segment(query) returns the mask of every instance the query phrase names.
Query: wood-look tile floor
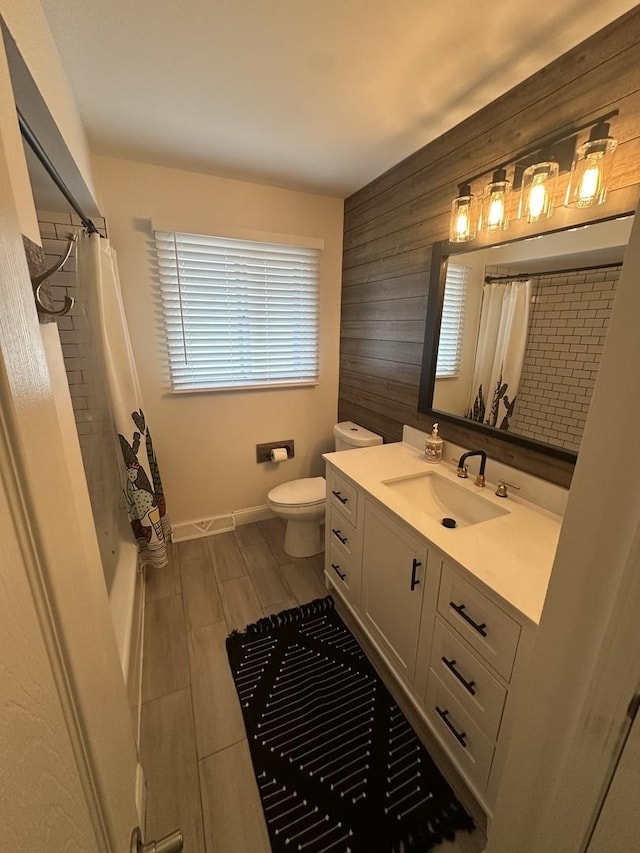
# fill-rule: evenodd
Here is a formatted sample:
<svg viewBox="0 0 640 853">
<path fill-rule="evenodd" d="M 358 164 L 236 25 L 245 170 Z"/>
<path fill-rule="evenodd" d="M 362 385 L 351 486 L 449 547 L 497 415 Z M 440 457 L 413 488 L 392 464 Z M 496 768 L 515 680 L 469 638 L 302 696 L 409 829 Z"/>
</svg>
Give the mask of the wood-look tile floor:
<svg viewBox="0 0 640 853">
<path fill-rule="evenodd" d="M 146 839 L 158 839 L 179 827 L 185 835 L 185 853 L 270 853 L 271 849 L 253 772 L 240 708 L 226 655 L 225 638 L 231 631 L 266 616 L 328 594 L 323 581 L 323 556 L 296 561 L 283 552 L 284 524 L 279 518 L 242 526 L 237 531 L 173 545 L 169 568 L 147 573 L 140 751 L 147 784 Z M 437 848 L 444 853 L 479 853 L 484 844 L 479 832 Z"/>
</svg>

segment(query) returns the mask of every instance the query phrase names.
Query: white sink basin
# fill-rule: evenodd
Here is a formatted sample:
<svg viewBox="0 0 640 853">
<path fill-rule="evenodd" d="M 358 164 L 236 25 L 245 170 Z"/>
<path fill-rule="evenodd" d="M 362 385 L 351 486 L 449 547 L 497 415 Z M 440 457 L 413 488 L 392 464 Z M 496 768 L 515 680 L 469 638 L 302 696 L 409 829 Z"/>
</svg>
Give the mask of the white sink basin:
<svg viewBox="0 0 640 853">
<path fill-rule="evenodd" d="M 508 514 L 509 510 L 496 505 L 480 495 L 470 490 L 469 484 L 459 484 L 433 472 L 425 472 L 418 474 L 382 481 L 384 485 L 391 489 L 396 495 L 413 508 L 423 512 L 435 520 L 441 522 L 443 518 L 451 518 L 455 520 L 457 529 L 484 522 Z"/>
</svg>

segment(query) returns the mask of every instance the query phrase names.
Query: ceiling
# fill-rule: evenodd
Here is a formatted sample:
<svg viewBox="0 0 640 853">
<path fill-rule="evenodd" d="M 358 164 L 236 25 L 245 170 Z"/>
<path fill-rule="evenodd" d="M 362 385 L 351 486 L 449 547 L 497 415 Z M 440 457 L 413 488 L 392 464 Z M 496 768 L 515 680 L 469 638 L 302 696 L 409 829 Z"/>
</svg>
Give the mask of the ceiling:
<svg viewBox="0 0 640 853">
<path fill-rule="evenodd" d="M 487 4 L 472 0 L 205 0 L 173 0 L 41 0 L 75 95 L 92 149 L 98 153 L 345 197 L 452 127 L 635 5 L 617 0 L 586 3 L 582 0 L 503 0 Z"/>
</svg>

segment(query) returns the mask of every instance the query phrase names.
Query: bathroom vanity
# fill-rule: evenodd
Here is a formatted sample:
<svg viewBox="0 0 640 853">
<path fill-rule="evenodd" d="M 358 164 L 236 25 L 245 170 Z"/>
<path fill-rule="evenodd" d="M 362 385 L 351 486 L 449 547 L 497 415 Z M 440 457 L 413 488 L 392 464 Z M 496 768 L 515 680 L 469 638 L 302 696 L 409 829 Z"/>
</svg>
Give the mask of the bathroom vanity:
<svg viewBox="0 0 640 853">
<path fill-rule="evenodd" d="M 472 478 L 460 480 L 453 465 L 426 463 L 423 453 L 404 442 L 352 451 L 326 454 L 327 482 L 325 578 L 382 657 L 399 684 L 453 762 L 490 819 L 494 807 L 520 693 L 527 676 L 527 666 L 542 609 L 560 530 L 561 518 L 518 497 L 496 498 L 495 487 L 477 488 Z M 444 516 L 455 518 L 456 528 L 446 528 L 441 523 Z"/>
</svg>

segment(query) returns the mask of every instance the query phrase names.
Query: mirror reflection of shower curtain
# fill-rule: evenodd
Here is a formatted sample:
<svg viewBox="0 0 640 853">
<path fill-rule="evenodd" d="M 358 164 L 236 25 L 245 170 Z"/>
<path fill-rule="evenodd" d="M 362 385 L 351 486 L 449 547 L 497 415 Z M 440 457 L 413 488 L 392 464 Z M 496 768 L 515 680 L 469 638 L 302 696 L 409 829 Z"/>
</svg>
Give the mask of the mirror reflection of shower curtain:
<svg viewBox="0 0 640 853">
<path fill-rule="evenodd" d="M 88 288 L 89 298 L 93 303 L 93 334 L 101 349 L 102 365 L 105 374 L 113 424 L 122 459 L 121 476 L 131 527 L 139 548 L 141 565 L 149 564 L 157 567 L 166 566 L 168 562 L 166 540 L 170 531 L 162 485 L 149 429 L 143 410 L 141 393 L 123 307 L 115 253 L 107 241 L 96 234 L 82 234 L 79 239 L 77 256 L 78 276 Z"/>
<path fill-rule="evenodd" d="M 514 411 L 523 366 L 529 319 L 531 295 L 531 281 L 522 281 L 486 283 L 483 288 L 482 307 L 470 398 L 465 417 L 472 420 L 507 430 Z"/>
</svg>

